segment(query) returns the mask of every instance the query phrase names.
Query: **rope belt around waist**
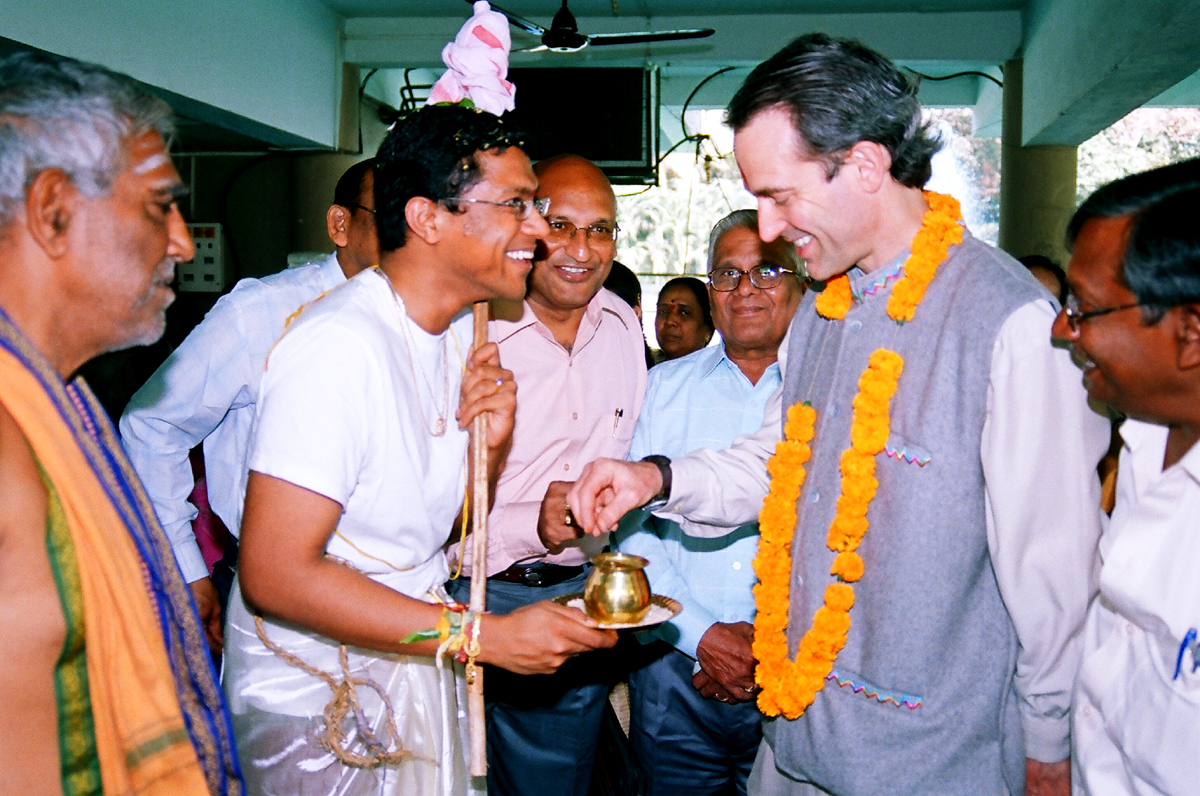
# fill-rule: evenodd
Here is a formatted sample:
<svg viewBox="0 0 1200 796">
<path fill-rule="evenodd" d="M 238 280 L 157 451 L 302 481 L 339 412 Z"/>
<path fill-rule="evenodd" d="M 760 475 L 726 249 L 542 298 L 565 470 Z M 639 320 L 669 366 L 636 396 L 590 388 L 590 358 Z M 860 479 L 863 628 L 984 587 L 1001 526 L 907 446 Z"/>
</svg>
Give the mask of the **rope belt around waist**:
<svg viewBox="0 0 1200 796">
<path fill-rule="evenodd" d="M 569 567 L 536 562 L 524 564 L 514 564 L 507 569 L 488 578 L 489 580 L 513 583 L 536 588 L 543 588 L 556 585 L 582 574 L 586 571 L 585 565 Z"/>
</svg>

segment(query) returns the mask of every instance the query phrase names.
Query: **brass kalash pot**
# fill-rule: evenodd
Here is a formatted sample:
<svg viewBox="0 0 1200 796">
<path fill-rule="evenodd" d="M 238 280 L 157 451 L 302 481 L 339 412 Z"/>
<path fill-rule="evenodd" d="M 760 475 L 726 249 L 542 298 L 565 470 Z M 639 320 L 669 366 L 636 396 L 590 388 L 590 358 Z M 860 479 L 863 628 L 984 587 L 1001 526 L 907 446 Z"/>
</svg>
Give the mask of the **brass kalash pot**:
<svg viewBox="0 0 1200 796">
<path fill-rule="evenodd" d="M 595 620 L 607 624 L 637 624 L 647 615 L 651 606 L 651 591 L 643 568 L 649 563 L 646 559 L 638 556 L 621 553 L 600 553 L 592 559 L 594 567 L 586 580 L 583 599 L 586 613 Z"/>
</svg>

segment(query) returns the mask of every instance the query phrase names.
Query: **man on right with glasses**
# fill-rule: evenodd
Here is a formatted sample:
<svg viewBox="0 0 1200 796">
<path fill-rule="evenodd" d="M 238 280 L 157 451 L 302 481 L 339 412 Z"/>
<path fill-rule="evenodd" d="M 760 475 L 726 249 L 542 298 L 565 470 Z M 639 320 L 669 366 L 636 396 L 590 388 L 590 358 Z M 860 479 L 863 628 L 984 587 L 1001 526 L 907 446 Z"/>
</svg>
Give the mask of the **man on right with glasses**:
<svg viewBox="0 0 1200 796">
<path fill-rule="evenodd" d="M 754 660 L 751 649 L 754 613 L 752 564 L 758 544 L 758 523 L 710 530 L 714 537 L 697 544 L 678 523 L 636 509 L 625 516 L 617 536 L 621 552 L 642 556 L 651 562 L 645 570 L 654 592 L 680 601 L 684 610 L 671 621 L 638 637 L 645 642 L 658 641 L 646 650 L 654 659 L 630 674 L 631 741 L 649 781 L 648 796 L 691 796 L 745 793 L 747 780 L 761 739 L 761 716 L 754 702 Z M 646 396 L 629 455 L 632 460 L 649 455 L 679 456 L 700 448 L 725 449 L 739 436 L 759 429 L 769 400 L 782 381 L 778 359 L 788 326 L 804 293 L 795 246 L 781 238 L 768 243 L 759 238 L 757 210 L 742 209 L 718 221 L 710 236 L 708 271 L 712 315 L 721 343 L 658 365 L 650 372 Z"/>
<path fill-rule="evenodd" d="M 599 456 L 626 457 L 646 386 L 643 336 L 638 318 L 628 304 L 602 287 L 615 258 L 617 227 L 615 195 L 601 169 L 579 156 L 562 155 L 537 163 L 538 198 L 549 199 L 548 232 L 535 254 L 525 302 L 495 307 L 488 338 L 498 344 L 502 361 L 514 374 L 519 393 L 511 450 L 496 487 L 494 507 L 489 515 L 487 608 L 500 615 L 530 603 L 583 591 L 590 557 L 602 550 L 607 539 L 585 536 L 568 514 L 565 494 L 585 464 Z M 605 704 L 612 683 L 621 676 L 613 654 L 587 654 L 568 662 L 556 675 L 529 677 L 490 668 L 486 679 L 489 794 L 586 796 Z M 463 577 L 451 582 L 451 594 L 466 601 L 473 562 L 468 544 Z M 450 550 L 452 563 L 462 551 Z"/>
<path fill-rule="evenodd" d="M 1195 444 L 1200 437 L 1200 236 L 1195 219 L 1200 208 L 1200 161 L 1193 160 L 1130 177 L 1100 188 L 1078 209 L 1067 231 L 1073 250 L 1068 274 L 1069 296 L 1054 325 L 1055 336 L 1070 343 L 1090 397 L 1125 414 L 1115 508 L 1101 541 L 1100 597 L 1091 604 L 1083 634 L 1083 658 L 1072 708 L 1075 792 L 1092 796 L 1196 793 L 1200 772 L 1200 592 L 1200 448 Z"/>
</svg>

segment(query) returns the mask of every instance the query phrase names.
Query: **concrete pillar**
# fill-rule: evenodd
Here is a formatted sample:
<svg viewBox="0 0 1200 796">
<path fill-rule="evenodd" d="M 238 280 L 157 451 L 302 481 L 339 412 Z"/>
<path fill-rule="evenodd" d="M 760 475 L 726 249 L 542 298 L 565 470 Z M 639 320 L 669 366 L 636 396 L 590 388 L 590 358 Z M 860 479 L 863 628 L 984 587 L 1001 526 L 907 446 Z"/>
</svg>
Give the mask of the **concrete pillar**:
<svg viewBox="0 0 1200 796">
<path fill-rule="evenodd" d="M 1065 267 L 1068 257 L 1064 243 L 1065 228 L 1075 208 L 1077 146 L 1021 146 L 1023 63 L 1020 58 L 1005 62 L 1004 70 L 999 247 L 1015 257 L 1038 254 L 1047 256 Z"/>
</svg>

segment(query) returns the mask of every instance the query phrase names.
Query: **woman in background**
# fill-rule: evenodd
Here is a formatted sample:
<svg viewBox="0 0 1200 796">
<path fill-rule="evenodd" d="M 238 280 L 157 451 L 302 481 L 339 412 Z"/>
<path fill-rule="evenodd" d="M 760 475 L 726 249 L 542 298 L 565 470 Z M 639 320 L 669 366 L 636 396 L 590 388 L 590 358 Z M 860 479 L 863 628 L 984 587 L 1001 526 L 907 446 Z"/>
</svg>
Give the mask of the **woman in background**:
<svg viewBox="0 0 1200 796">
<path fill-rule="evenodd" d="M 698 278 L 685 276 L 671 279 L 663 286 L 658 298 L 655 320 L 656 338 L 661 350 L 654 353 L 657 362 L 679 358 L 705 347 L 714 333 L 714 328 L 706 285 Z"/>
</svg>

